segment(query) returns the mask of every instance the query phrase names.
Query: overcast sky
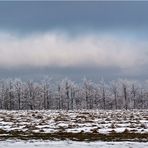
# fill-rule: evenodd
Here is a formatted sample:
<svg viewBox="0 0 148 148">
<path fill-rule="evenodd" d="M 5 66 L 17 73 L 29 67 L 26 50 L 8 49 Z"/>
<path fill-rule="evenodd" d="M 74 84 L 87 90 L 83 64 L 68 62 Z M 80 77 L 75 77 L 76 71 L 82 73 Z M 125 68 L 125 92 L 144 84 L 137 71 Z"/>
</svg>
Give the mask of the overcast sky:
<svg viewBox="0 0 148 148">
<path fill-rule="evenodd" d="M 48 74 L 57 77 L 72 77 L 76 79 L 82 78 L 85 76 L 94 79 L 105 77 L 105 79 L 115 79 L 120 77 L 138 79 L 148 79 L 148 2 L 99 2 L 29 2 L 25 2 L 0 2 L 0 77 L 40 77 Z"/>
</svg>

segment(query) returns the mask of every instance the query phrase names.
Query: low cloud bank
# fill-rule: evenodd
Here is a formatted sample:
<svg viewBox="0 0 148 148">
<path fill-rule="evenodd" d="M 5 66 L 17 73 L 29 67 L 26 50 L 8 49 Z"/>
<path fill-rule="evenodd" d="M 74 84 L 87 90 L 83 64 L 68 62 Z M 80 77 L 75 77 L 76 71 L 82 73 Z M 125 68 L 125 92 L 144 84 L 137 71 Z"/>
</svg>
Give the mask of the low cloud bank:
<svg viewBox="0 0 148 148">
<path fill-rule="evenodd" d="M 90 34 L 80 35 L 73 37 L 61 32 L 60 33 L 56 32 L 38 33 L 21 37 L 13 33 L 4 33 L 0 32 L 0 68 L 17 68 L 25 66 L 36 67 L 79 67 L 115 67 L 123 69 L 137 67 L 148 64 L 148 56 L 147 51 L 148 45 L 143 41 L 138 41 L 135 39 L 126 39 L 118 36 Z"/>
</svg>

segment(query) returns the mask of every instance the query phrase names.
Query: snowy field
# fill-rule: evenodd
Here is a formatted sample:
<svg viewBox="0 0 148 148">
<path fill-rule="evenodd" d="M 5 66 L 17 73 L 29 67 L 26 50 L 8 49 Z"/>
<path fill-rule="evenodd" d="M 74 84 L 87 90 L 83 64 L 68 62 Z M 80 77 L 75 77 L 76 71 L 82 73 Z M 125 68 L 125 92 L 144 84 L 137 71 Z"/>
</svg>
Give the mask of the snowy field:
<svg viewBox="0 0 148 148">
<path fill-rule="evenodd" d="M 86 140 L 90 141 L 99 140 L 109 141 L 112 140 L 118 141 L 123 140 L 148 141 L 148 110 L 119 110 L 113 111 L 95 110 L 87 111 L 89 110 L 73 111 L 15 111 L 8 111 L 2 110 L 0 113 L 0 135 L 1 139 L 6 138 L 30 139 L 36 139 L 53 140 L 57 139 L 64 140 L 68 139 L 73 140 L 77 140 L 81 141 Z"/>
<path fill-rule="evenodd" d="M 27 142 L 23 141 L 1 141 L 0 143 L 0 147 L 3 148 L 35 148 L 101 148 L 120 148 L 146 148 L 148 147 L 148 143 L 140 142 L 88 142 L 90 143 L 85 142 L 81 142 L 67 141 L 31 141 Z"/>
</svg>

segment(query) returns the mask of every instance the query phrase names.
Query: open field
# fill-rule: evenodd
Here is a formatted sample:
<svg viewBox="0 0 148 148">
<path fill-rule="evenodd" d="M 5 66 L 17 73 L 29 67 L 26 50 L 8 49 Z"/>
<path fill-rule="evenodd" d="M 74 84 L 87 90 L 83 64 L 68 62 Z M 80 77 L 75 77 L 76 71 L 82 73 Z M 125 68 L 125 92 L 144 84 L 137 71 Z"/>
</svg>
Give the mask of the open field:
<svg viewBox="0 0 148 148">
<path fill-rule="evenodd" d="M 115 110 L 113 111 L 109 110 L 103 111 L 105 110 L 90 110 L 68 111 L 58 111 L 54 110 L 46 111 L 43 110 L 39 111 L 38 110 L 34 111 L 10 111 L 0 110 L 0 139 L 6 139 L 11 138 L 27 140 L 33 139 L 54 140 L 63 140 L 88 141 L 94 141 L 98 140 L 107 141 L 141 141 L 148 142 L 148 110 Z"/>
<path fill-rule="evenodd" d="M 100 148 L 98 147 L 105 148 L 137 148 L 146 148 L 148 147 L 148 143 L 142 142 L 99 142 L 101 141 L 95 142 L 82 142 L 66 141 L 26 141 L 12 141 L 9 140 L 5 141 L 0 141 L 1 148 L 27 148 L 25 147 L 30 148 L 91 148 Z"/>
</svg>

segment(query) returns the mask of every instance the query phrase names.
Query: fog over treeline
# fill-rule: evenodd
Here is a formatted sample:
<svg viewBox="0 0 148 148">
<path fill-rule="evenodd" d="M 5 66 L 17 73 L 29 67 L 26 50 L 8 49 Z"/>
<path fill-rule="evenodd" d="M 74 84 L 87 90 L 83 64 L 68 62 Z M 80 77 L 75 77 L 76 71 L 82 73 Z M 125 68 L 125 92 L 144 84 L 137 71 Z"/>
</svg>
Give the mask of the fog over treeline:
<svg viewBox="0 0 148 148">
<path fill-rule="evenodd" d="M 23 81 L 19 79 L 8 79 L 0 80 L 0 109 L 13 110 L 39 110 L 43 109 L 50 110 L 66 110 L 89 109 L 144 109 L 148 109 L 148 85 L 147 81 L 141 84 L 137 81 L 122 79 L 111 81 L 106 83 L 103 79 L 98 82 L 94 82 L 85 78 L 79 83 L 66 78 L 59 81 L 55 81 L 49 78 L 44 79 L 38 82 L 34 81 Z"/>
</svg>

